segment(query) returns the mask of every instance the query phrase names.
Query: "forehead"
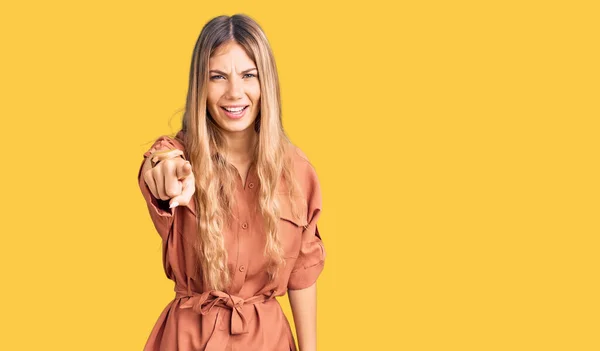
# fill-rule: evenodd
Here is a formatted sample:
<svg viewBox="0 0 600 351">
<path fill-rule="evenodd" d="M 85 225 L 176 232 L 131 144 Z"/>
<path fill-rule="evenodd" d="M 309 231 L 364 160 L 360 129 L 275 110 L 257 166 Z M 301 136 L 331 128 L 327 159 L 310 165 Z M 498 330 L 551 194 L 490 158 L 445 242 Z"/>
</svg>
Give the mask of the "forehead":
<svg viewBox="0 0 600 351">
<path fill-rule="evenodd" d="M 209 60 L 210 69 L 228 69 L 232 66 L 236 67 L 241 65 L 243 69 L 248 68 L 245 66 L 250 66 L 254 63 L 246 53 L 242 46 L 234 42 L 229 42 L 218 47 L 213 53 Z"/>
</svg>

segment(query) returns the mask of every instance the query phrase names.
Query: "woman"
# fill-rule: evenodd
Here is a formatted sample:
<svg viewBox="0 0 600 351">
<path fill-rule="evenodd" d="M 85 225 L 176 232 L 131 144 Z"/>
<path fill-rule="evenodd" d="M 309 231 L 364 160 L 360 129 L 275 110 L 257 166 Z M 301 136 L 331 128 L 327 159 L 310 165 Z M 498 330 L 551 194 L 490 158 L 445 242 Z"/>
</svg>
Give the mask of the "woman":
<svg viewBox="0 0 600 351">
<path fill-rule="evenodd" d="M 316 281 L 324 266 L 325 252 L 317 226 L 321 208 L 321 195 L 317 174 L 304 153 L 290 142 L 282 127 L 279 83 L 274 57 L 264 33 L 257 23 L 245 15 L 215 17 L 201 31 L 193 53 L 186 107 L 181 129 L 175 137 L 161 136 L 144 155 L 145 159 L 138 174 L 139 186 L 147 203 L 151 218 L 163 241 L 163 262 L 166 275 L 175 282 L 175 298 L 164 308 L 143 350 L 215 351 L 220 350 L 297 350 L 289 324 L 276 298 L 288 293 L 297 332 L 299 349 L 305 351 L 316 350 Z"/>
</svg>

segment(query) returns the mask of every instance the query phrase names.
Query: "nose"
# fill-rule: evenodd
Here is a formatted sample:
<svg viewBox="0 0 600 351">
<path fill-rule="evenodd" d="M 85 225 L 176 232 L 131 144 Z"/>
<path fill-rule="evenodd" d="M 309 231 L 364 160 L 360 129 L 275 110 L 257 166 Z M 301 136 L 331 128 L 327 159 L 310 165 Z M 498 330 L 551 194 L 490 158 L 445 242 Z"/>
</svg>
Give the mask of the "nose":
<svg viewBox="0 0 600 351">
<path fill-rule="evenodd" d="M 237 99 L 242 97 L 243 95 L 243 84 L 242 80 L 238 77 L 234 77 L 229 80 L 227 92 L 227 98 L 232 99 Z"/>
</svg>

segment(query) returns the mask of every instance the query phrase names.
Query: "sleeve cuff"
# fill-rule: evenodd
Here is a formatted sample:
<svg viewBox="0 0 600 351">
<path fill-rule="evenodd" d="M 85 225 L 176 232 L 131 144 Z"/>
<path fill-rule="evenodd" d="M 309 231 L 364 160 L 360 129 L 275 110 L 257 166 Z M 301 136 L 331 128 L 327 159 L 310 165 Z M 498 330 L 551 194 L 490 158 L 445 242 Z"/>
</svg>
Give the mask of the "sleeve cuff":
<svg viewBox="0 0 600 351">
<path fill-rule="evenodd" d="M 299 290 L 307 288 L 313 285 L 317 280 L 324 268 L 324 259 L 316 264 L 307 268 L 302 268 L 295 271 L 291 273 L 288 283 L 287 288 L 289 290 Z"/>
<path fill-rule="evenodd" d="M 312 252 L 309 256 L 299 257 L 304 262 L 297 262 L 295 267 L 292 271 L 289 278 L 287 288 L 290 290 L 298 290 L 307 288 L 314 284 L 324 268 L 324 264 L 326 255 L 323 243 L 320 241 L 316 241 L 312 243 Z"/>
</svg>

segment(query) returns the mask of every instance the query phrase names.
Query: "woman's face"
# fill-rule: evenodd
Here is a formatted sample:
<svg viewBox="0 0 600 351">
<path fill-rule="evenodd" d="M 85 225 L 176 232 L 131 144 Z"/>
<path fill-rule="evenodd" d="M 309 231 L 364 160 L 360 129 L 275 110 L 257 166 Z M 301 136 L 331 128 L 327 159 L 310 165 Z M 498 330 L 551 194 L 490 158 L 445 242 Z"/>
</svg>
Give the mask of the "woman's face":
<svg viewBox="0 0 600 351">
<path fill-rule="evenodd" d="M 258 71 L 255 64 L 246 54 L 243 48 L 235 42 L 229 42 L 222 45 L 209 60 L 209 75 L 207 103 L 208 112 L 225 134 L 254 132 L 253 126 L 260 109 L 260 84 L 258 76 Z M 232 111 L 227 111 L 227 107 Z M 243 107 L 242 111 L 238 112 Z"/>
</svg>

